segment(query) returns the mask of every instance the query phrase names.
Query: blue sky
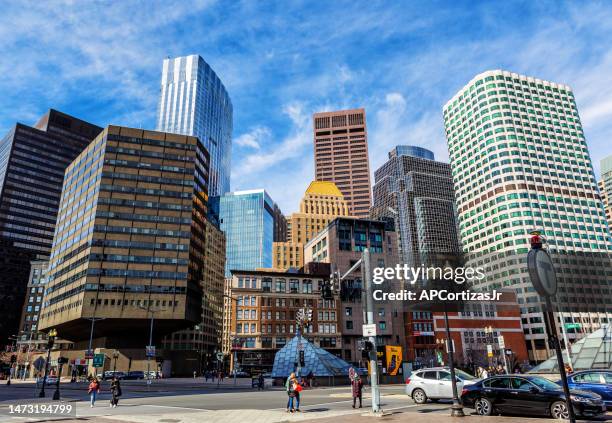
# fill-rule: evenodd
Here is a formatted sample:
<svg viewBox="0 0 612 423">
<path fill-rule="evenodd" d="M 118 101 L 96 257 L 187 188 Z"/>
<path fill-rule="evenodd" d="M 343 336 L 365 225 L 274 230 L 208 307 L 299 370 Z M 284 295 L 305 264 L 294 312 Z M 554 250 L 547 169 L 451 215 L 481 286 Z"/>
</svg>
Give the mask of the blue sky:
<svg viewBox="0 0 612 423">
<path fill-rule="evenodd" d="M 225 83 L 234 104 L 234 137 L 232 189 L 266 188 L 285 213 L 295 211 L 309 181 L 313 178 L 312 112 L 339 108 L 366 107 L 372 171 L 383 163 L 390 148 L 398 144 L 416 144 L 432 149 L 440 160 L 448 160 L 442 117 L 442 105 L 475 75 L 487 69 L 501 68 L 573 86 L 597 174 L 600 159 L 612 152 L 612 2 L 423 1 L 233 1 L 55 1 L 3 2 L 0 20 L 0 132 L 5 133 L 16 121 L 31 124 L 50 106 L 105 127 L 109 123 L 153 129 L 163 57 L 198 53 L 203 56 Z"/>
</svg>

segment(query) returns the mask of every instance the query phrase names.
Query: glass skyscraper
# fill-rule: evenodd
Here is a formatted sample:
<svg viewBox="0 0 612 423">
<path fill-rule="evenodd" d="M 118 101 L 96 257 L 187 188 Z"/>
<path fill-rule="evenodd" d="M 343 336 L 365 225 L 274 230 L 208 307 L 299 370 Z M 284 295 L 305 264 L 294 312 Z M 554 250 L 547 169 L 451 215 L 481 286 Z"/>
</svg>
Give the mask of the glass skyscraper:
<svg viewBox="0 0 612 423">
<path fill-rule="evenodd" d="M 469 267 L 484 267 L 485 278 L 475 287 L 485 289 L 511 288 L 517 293 L 530 359 L 543 360 L 550 355 L 545 333 L 539 298 L 532 286 L 525 263 L 529 247 L 529 232 L 540 228 L 547 240 L 546 247 L 554 260 L 559 287 L 556 299 L 561 313 L 558 317 L 572 326 L 569 335 L 570 341 L 608 322 L 612 275 L 610 256 L 612 246 L 603 209 L 573 92 L 569 86 L 496 69 L 477 75 L 445 104 L 443 111 L 458 212 L 461 238 Z"/>
<path fill-rule="evenodd" d="M 199 138 L 210 154 L 210 179 L 209 192 L 211 196 L 220 196 L 230 191 L 230 178 L 233 120 L 233 107 L 229 96 L 222 82 L 210 66 L 198 54 L 165 59 L 163 63 L 159 106 L 156 126 L 158 131 L 195 136 Z"/>
<path fill-rule="evenodd" d="M 210 198 L 210 211 L 219 222 L 220 228 L 226 235 L 226 262 L 225 271 L 226 277 L 231 277 L 231 270 L 254 270 L 258 268 L 272 268 L 272 252 L 275 233 L 274 228 L 276 220 L 282 217 L 279 209 L 268 194 L 263 189 L 232 192 L 222 196 Z"/>
</svg>

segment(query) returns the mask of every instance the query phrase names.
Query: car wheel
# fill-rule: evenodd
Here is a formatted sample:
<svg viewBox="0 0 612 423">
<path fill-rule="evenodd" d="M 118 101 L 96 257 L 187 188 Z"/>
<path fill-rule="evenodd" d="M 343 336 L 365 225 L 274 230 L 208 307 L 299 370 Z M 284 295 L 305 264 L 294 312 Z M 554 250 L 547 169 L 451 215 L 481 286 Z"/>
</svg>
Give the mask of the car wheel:
<svg viewBox="0 0 612 423">
<path fill-rule="evenodd" d="M 569 417 L 569 411 L 565 401 L 557 401 L 551 405 L 550 412 L 551 412 L 551 416 L 556 419 L 568 419 Z"/>
<path fill-rule="evenodd" d="M 493 411 L 493 407 L 491 401 L 486 398 L 479 398 L 475 401 L 474 406 L 475 410 L 478 415 L 487 416 L 488 416 L 492 415 Z"/>
<path fill-rule="evenodd" d="M 418 388 L 413 391 L 412 396 L 413 399 L 416 404 L 422 404 L 426 403 L 427 399 L 427 396 L 425 392 L 421 389 Z"/>
</svg>

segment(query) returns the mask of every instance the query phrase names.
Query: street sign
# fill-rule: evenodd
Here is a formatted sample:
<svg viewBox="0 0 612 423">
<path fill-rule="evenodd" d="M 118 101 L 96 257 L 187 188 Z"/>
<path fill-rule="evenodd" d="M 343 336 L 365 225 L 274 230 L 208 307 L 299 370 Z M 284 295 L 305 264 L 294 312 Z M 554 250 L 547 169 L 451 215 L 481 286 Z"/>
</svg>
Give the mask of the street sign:
<svg viewBox="0 0 612 423">
<path fill-rule="evenodd" d="M 105 356 L 104 354 L 94 354 L 93 359 L 93 367 L 97 368 L 102 367 L 104 366 Z"/>
<path fill-rule="evenodd" d="M 505 354 L 509 356 L 513 354 L 512 350 L 508 348 L 506 349 L 505 350 Z"/>
<path fill-rule="evenodd" d="M 488 344 L 487 347 L 487 356 L 489 357 L 493 357 L 493 352 L 492 345 Z"/>
<path fill-rule="evenodd" d="M 222 361 L 224 357 L 223 353 L 221 352 L 217 352 L 216 357 L 218 361 Z"/>
<path fill-rule="evenodd" d="M 376 336 L 376 324 L 364 324 L 362 327 L 363 332 L 363 336 L 370 337 Z"/>
<path fill-rule="evenodd" d="M 539 249 L 531 249 L 528 254 L 528 269 L 531 281 L 538 294 L 543 297 L 551 297 L 555 295 L 557 291 L 557 282 L 553 262 L 549 255 L 545 250 Z"/>
<path fill-rule="evenodd" d="M 565 326 L 566 329 L 580 329 L 581 327 L 582 326 L 578 323 L 566 323 Z"/>
<path fill-rule="evenodd" d="M 92 359 L 94 355 L 93 350 L 86 350 L 85 353 L 85 359 Z"/>
<path fill-rule="evenodd" d="M 498 342 L 500 349 L 504 349 L 505 347 L 505 341 L 503 336 L 501 334 L 498 338 Z"/>
<path fill-rule="evenodd" d="M 155 357 L 156 355 L 156 349 L 154 345 L 148 345 L 150 346 L 146 346 L 146 357 Z"/>
</svg>

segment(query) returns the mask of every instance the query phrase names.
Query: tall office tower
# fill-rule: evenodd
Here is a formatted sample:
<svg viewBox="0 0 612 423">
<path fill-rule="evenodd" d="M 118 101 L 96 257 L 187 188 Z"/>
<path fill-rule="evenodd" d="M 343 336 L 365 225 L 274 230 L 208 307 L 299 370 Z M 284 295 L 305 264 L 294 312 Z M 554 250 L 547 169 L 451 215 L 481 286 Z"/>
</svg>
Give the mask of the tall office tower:
<svg viewBox="0 0 612 423">
<path fill-rule="evenodd" d="M 270 268 L 272 264 L 272 254 L 276 222 L 284 217 L 269 195 L 262 189 L 231 192 L 219 197 L 210 197 L 211 214 L 219 221 L 220 229 L 226 234 L 226 253 L 225 276 L 231 278 L 231 270 L 254 270 L 258 268 Z"/>
<path fill-rule="evenodd" d="M 349 205 L 349 212 L 351 216 L 362 217 L 368 217 L 371 203 L 370 176 L 365 109 L 353 109 L 340 111 L 317 113 L 313 116 L 314 129 L 315 177 L 317 181 L 329 181 L 334 182 L 343 194 Z"/>
<path fill-rule="evenodd" d="M 431 151 L 419 147 L 405 146 L 398 146 L 389 153 L 389 160 L 375 171 L 375 184 L 373 190 L 374 195 L 371 215 L 373 219 L 389 218 L 393 220 L 398 234 L 399 253 L 400 261 L 413 267 L 434 264 L 440 255 L 456 255 L 461 253 L 455 209 L 453 183 L 450 164 L 436 161 Z"/>
<path fill-rule="evenodd" d="M 198 55 L 164 59 L 163 63 L 160 96 L 157 119 L 157 131 L 197 136 L 210 153 L 210 175 L 209 192 L 210 196 L 220 196 L 230 191 L 230 183 L 233 119 L 233 108 L 231 100 L 222 82 L 210 66 Z"/>
<path fill-rule="evenodd" d="M 559 288 L 556 298 L 561 313 L 558 317 L 580 332 L 588 332 L 609 321 L 606 313 L 612 300 L 610 284 L 612 278 L 611 245 L 604 214 L 573 93 L 568 86 L 499 70 L 480 73 L 444 105 L 444 117 L 458 210 L 461 236 L 468 266 L 484 268 L 485 278 L 475 287 L 485 289 L 511 287 L 517 291 L 530 358 L 541 361 L 549 355 L 538 295 L 534 291 L 524 264 L 529 247 L 529 232 L 535 228 L 542 230 L 547 240 L 546 247 L 554 259 Z M 571 329 L 568 337 L 575 339 L 578 335 Z"/>
<path fill-rule="evenodd" d="M 153 338 L 158 339 L 172 331 L 200 323 L 202 314 L 202 286 L 205 275 L 205 221 L 207 210 L 208 153 L 202 143 L 195 137 L 114 126 L 109 126 L 67 167 L 47 277 L 48 283 L 39 325 L 41 329 L 56 328 L 60 337 L 77 342 L 85 349 L 90 335 L 94 338 L 93 347 L 138 348 L 140 352 L 149 340 L 150 319 L 154 318 Z"/>
<path fill-rule="evenodd" d="M 311 239 L 304 247 L 304 263 L 330 263 L 331 267 L 344 275 L 360 259 L 365 248 L 369 248 L 372 267 L 394 267 L 398 264 L 397 239 L 392 225 L 388 222 L 342 217 L 338 217 L 328 224 L 326 228 Z M 350 362 L 359 362 L 362 356 L 358 346 L 357 340 L 363 337 L 362 271 L 358 267 L 341 282 L 340 287 L 341 327 L 338 331 L 342 333 L 342 358 Z M 374 314 L 376 321 L 379 345 L 400 345 L 406 352 L 406 343 L 404 323 L 402 313 L 403 305 L 402 301 L 390 301 L 376 298 Z M 394 292 L 398 291 L 396 280 L 388 280 L 386 284 L 376 285 L 376 290 Z"/>
<path fill-rule="evenodd" d="M 390 152 L 388 161 L 375 171 L 375 184 L 373 190 L 373 206 L 371 210 L 372 219 L 392 220 L 396 229 L 400 262 L 414 268 L 436 266 L 444 266 L 446 260 L 455 263 L 461 255 L 451 168 L 449 164 L 435 161 L 433 152 L 420 147 L 408 146 L 397 146 Z M 433 315 L 429 312 L 423 311 L 417 312 L 406 309 L 404 316 L 408 349 L 407 354 L 408 360 L 425 362 L 431 351 L 436 349 L 433 327 Z"/>
<path fill-rule="evenodd" d="M 599 187 L 600 193 L 604 206 L 606 216 L 608 223 L 609 228 L 612 234 L 612 155 L 601 160 L 601 164 L 600 168 L 601 172 L 601 179 L 599 182 Z"/>
<path fill-rule="evenodd" d="M 310 239 L 327 226 L 330 221 L 339 216 L 349 216 L 348 205 L 342 194 L 333 182 L 312 181 L 307 189 L 301 201 L 299 212 L 292 214 L 287 221 L 287 242 L 274 242 L 273 247 L 273 268 L 286 270 L 292 268 L 299 269 L 305 265 L 303 258 L 304 246 Z"/>
<path fill-rule="evenodd" d="M 47 259 L 50 253 L 65 169 L 102 129 L 84 121 L 51 109 L 33 126 L 17 123 L 0 142 L 0 316 L 4 316 L 0 321 L 0 347 L 8 341 L 8 336 L 18 333 L 20 310 L 24 302 L 30 270 L 30 261 L 40 259 Z"/>
<path fill-rule="evenodd" d="M 203 369 L 213 366 L 216 359 L 214 353 L 221 349 L 224 299 L 223 301 L 224 290 L 225 250 L 226 252 L 225 235 L 218 227 L 217 223 L 206 219 L 204 223 L 205 234 L 204 249 L 204 264 L 201 285 L 203 298 L 201 321 L 193 327 L 175 332 L 164 338 L 162 345 L 167 357 L 173 362 L 172 370 L 175 375 L 192 375 L 194 371 L 201 373 Z"/>
</svg>

